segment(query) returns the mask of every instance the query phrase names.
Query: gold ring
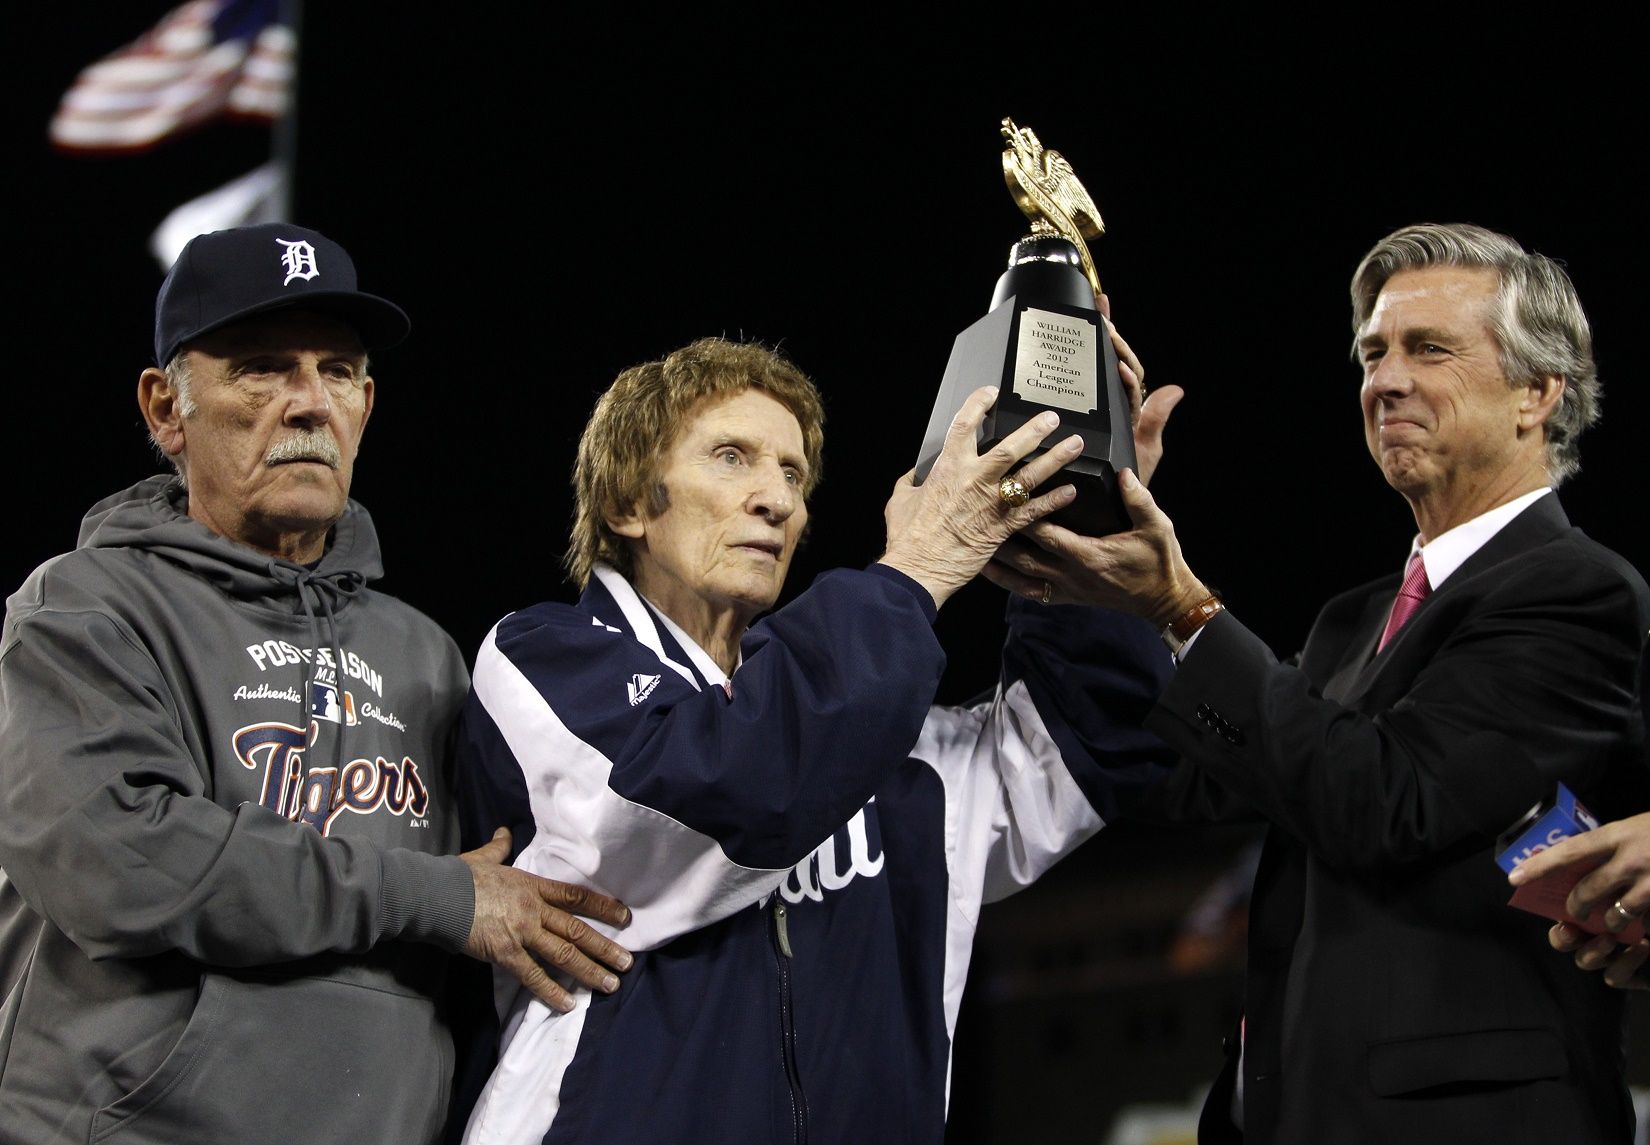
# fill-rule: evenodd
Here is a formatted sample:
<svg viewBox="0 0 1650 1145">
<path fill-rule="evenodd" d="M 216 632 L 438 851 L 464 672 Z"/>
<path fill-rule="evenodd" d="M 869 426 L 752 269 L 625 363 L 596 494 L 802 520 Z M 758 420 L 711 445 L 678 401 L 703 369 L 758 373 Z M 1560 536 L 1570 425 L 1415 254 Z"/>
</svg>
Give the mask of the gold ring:
<svg viewBox="0 0 1650 1145">
<path fill-rule="evenodd" d="M 1030 490 L 1016 477 L 1009 475 L 1002 478 L 999 483 L 997 489 L 1000 500 L 1009 507 L 1021 507 L 1030 500 Z"/>
<path fill-rule="evenodd" d="M 1051 603 L 1052 593 L 1052 585 L 1050 581 L 1044 580 L 1040 601 L 1043 605 L 1047 605 Z"/>
</svg>

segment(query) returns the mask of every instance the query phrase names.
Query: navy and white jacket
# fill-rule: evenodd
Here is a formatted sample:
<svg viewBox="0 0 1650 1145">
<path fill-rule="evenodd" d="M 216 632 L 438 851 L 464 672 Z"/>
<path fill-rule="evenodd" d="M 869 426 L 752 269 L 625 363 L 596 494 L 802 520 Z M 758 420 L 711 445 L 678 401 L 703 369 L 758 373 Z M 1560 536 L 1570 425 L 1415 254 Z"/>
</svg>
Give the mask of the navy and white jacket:
<svg viewBox="0 0 1650 1145">
<path fill-rule="evenodd" d="M 928 593 L 900 573 L 877 564 L 865 571 L 836 570 L 748 631 L 733 680 L 613 569 L 600 568 L 576 607 L 547 603 L 505 617 L 480 649 L 461 732 L 465 816 L 478 835 L 502 822 L 514 830 L 520 868 L 608 892 L 629 904 L 634 919 L 616 938 L 639 955 L 614 996 L 578 990 L 572 1013 L 553 1012 L 504 975 L 494 975 L 501 1028 L 498 1063 L 470 1118 L 466 1142 L 940 1142 L 947 1103 L 951 1043 L 980 906 L 1022 888 L 1100 827 L 1166 760 L 1161 744 L 1138 727 L 1167 679 L 1168 655 L 1146 625 L 1092 610 L 1012 606 L 1000 687 L 973 707 L 931 707 L 943 664 Z"/>
</svg>

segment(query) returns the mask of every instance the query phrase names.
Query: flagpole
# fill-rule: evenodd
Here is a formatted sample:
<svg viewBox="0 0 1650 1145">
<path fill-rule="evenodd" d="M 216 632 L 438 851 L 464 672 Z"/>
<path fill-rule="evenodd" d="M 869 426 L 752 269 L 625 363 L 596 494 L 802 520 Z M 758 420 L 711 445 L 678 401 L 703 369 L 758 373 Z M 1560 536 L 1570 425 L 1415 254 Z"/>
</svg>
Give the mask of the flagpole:
<svg viewBox="0 0 1650 1145">
<path fill-rule="evenodd" d="M 280 221 L 292 221 L 298 138 L 298 112 L 304 43 L 302 35 L 302 0 L 281 0 L 282 23 L 291 31 L 296 40 L 285 110 L 274 126 L 272 133 L 272 158 L 282 175 L 278 201 L 276 207 Z"/>
<path fill-rule="evenodd" d="M 271 156 L 255 170 L 172 209 L 151 234 L 150 249 L 165 272 L 189 239 L 206 232 L 256 222 L 283 222 L 291 220 L 297 153 L 297 81 L 301 0 L 215 0 L 179 4 L 143 35 L 83 69 L 61 99 L 47 131 L 54 146 L 61 150 L 105 154 L 141 152 L 182 131 L 227 115 L 269 122 Z"/>
</svg>

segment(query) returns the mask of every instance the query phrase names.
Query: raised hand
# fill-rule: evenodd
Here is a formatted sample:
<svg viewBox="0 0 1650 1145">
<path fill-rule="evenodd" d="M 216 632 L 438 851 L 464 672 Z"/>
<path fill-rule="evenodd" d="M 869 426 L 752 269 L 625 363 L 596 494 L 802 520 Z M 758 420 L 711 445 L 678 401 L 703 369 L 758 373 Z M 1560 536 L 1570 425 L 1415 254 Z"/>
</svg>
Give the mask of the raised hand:
<svg viewBox="0 0 1650 1145">
<path fill-rule="evenodd" d="M 984 571 L 986 578 L 1010 591 L 1044 602 L 1101 605 L 1131 612 L 1163 627 L 1210 595 L 1185 562 L 1171 520 L 1159 509 L 1145 486 L 1126 469 L 1120 477 L 1123 500 L 1135 527 L 1131 531 L 1098 538 L 1084 536 L 1048 522 L 1038 522 L 1004 545 Z"/>
<path fill-rule="evenodd" d="M 1105 316 L 1119 364 L 1119 375 L 1129 396 L 1139 480 L 1148 485 L 1162 457 L 1164 450 L 1164 433 L 1170 414 L 1185 395 L 1184 390 L 1176 385 L 1165 386 L 1149 394 L 1145 386 L 1145 369 L 1138 356 L 1111 323 L 1111 306 L 1109 296 L 1103 293 L 1097 299 L 1100 313 Z"/>
<path fill-rule="evenodd" d="M 1009 536 L 1072 501 L 1076 490 L 1065 484 L 1034 498 L 1030 493 L 1081 453 L 1081 439 L 1074 435 L 1016 470 L 1015 466 L 1042 443 L 1058 426 L 1058 416 L 1048 411 L 1025 423 L 983 454 L 977 452 L 977 430 L 998 394 L 995 387 L 982 387 L 967 398 L 953 420 L 940 455 L 922 486 L 913 485 L 913 472 L 901 476 L 886 507 L 887 548 L 881 560 L 924 584 L 939 606 L 976 575 Z"/>
</svg>

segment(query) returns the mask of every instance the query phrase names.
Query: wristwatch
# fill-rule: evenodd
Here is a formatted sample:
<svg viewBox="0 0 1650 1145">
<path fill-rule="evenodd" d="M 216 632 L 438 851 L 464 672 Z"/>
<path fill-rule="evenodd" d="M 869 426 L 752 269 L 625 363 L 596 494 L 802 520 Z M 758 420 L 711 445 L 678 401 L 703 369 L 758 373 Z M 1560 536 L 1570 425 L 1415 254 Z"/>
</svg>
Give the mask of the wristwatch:
<svg viewBox="0 0 1650 1145">
<path fill-rule="evenodd" d="M 1226 609 L 1217 596 L 1211 594 L 1179 617 L 1161 631 L 1161 636 L 1173 655 L 1178 656 L 1191 637 L 1215 616 Z"/>
</svg>

